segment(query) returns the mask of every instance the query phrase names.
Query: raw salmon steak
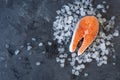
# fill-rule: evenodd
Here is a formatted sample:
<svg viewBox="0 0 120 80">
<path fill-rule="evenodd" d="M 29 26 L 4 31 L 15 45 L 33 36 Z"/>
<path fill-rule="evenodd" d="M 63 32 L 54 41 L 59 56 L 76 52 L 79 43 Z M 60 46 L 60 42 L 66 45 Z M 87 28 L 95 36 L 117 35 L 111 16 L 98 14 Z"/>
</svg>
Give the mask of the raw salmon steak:
<svg viewBox="0 0 120 80">
<path fill-rule="evenodd" d="M 84 17 L 78 21 L 78 22 L 74 31 L 71 42 L 69 47 L 69 51 L 72 52 L 74 52 L 77 48 L 78 44 L 83 37 L 83 41 L 80 48 L 78 50 L 78 55 L 81 55 L 92 43 L 95 39 L 98 33 L 99 29 L 99 23 L 96 17 L 92 16 L 86 16 Z"/>
</svg>

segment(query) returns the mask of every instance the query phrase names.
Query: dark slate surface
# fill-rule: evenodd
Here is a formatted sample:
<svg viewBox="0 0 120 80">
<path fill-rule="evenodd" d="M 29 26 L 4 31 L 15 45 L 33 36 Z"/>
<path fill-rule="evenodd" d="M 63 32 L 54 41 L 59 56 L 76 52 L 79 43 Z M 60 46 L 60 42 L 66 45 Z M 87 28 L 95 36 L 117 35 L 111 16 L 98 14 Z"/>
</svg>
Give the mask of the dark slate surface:
<svg viewBox="0 0 120 80">
<path fill-rule="evenodd" d="M 120 80 L 120 36 L 113 39 L 113 41 L 115 45 L 116 52 L 115 54 L 117 57 L 115 61 L 117 66 L 113 66 L 111 60 L 109 60 L 108 64 L 101 67 L 97 67 L 95 62 L 90 63 L 88 67 L 81 73 L 81 76 L 77 77 L 73 75 L 71 75 L 71 67 L 67 66 L 64 68 L 60 68 L 58 63 L 56 63 L 55 58 L 57 51 L 56 53 L 55 47 L 57 46 L 56 42 L 52 41 L 52 28 L 52 24 L 55 19 L 56 14 L 56 10 L 61 8 L 61 6 L 69 2 L 72 2 L 72 0 L 0 0 L 0 80 Z M 116 16 L 116 26 L 115 28 L 120 30 L 120 0 L 106 0 L 109 5 L 111 6 L 109 11 L 108 12 L 107 16 L 115 15 Z M 32 47 L 33 47 L 31 51 L 26 51 L 26 49 L 27 43 L 31 43 Z M 37 46 L 39 42 L 43 42 L 44 46 L 40 49 Z M 16 49 L 20 49 L 20 53 L 17 55 L 13 54 Z M 51 41 L 53 42 L 53 43 L 52 47 L 51 47 L 47 45 L 47 41 Z M 34 63 L 38 61 L 42 62 L 40 66 L 36 66 Z M 84 78 L 83 73 L 86 72 L 90 75 L 89 76 Z M 96 4 L 102 1 L 103 0 L 94 0 L 94 4 Z M 37 38 L 36 42 L 31 41 L 32 36 L 33 37 Z M 45 55 L 41 55 L 41 53 L 44 49 L 47 53 Z M 9 44 L 9 48 L 5 48 L 8 46 Z M 24 47 L 21 46 L 23 45 Z M 31 56 L 30 53 L 30 52 L 31 52 Z"/>
</svg>

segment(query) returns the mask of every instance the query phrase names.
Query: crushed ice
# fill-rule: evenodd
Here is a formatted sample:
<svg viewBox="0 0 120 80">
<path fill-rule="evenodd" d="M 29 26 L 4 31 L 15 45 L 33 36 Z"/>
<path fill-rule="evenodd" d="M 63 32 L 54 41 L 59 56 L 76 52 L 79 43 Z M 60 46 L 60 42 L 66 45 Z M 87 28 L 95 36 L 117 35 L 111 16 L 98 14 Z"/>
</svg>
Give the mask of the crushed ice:
<svg viewBox="0 0 120 80">
<path fill-rule="evenodd" d="M 112 16 L 109 20 L 104 17 L 103 18 L 103 13 L 106 13 L 109 8 L 109 5 L 103 5 L 107 2 L 103 2 L 104 4 L 99 4 L 95 7 L 93 7 L 92 2 L 92 0 L 76 0 L 76 1 L 71 4 L 71 3 L 66 4 L 68 5 L 64 5 L 61 9 L 56 11 L 57 13 L 56 19 L 53 24 L 53 28 L 54 32 L 53 34 L 54 36 L 54 40 L 57 40 L 57 42 L 60 46 L 58 48 L 58 53 L 59 51 L 57 58 L 56 56 L 56 61 L 59 62 L 61 67 L 64 67 L 66 64 L 66 62 L 72 66 L 73 67 L 72 72 L 72 74 L 77 75 L 79 75 L 82 70 L 85 69 L 86 66 L 85 63 L 89 63 L 93 61 L 94 60 L 96 60 L 97 64 L 97 66 L 100 66 L 104 64 L 107 64 L 108 56 L 113 52 L 114 52 L 113 46 L 114 46 L 111 41 L 113 38 L 119 36 L 119 31 L 117 30 L 115 30 L 116 31 L 112 33 L 111 30 L 114 30 L 115 19 L 115 16 Z M 85 51 L 83 55 L 79 56 L 77 56 L 77 53 L 70 53 L 68 50 L 69 45 L 72 34 L 79 19 L 87 15 L 93 15 L 97 17 L 99 21 L 100 25 L 100 30 L 98 35 L 96 39 L 90 47 Z M 88 76 L 87 72 L 85 75 L 86 76 Z"/>
</svg>

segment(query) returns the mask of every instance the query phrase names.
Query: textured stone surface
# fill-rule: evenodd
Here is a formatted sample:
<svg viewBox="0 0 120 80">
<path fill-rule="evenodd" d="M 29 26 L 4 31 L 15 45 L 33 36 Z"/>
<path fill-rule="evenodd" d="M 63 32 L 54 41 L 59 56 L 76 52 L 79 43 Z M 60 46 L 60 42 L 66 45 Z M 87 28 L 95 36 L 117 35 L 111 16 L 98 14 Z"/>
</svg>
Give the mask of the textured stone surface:
<svg viewBox="0 0 120 80">
<path fill-rule="evenodd" d="M 56 54 L 52 53 L 57 53 L 55 49 L 56 45 L 57 46 L 56 42 L 52 42 L 52 25 L 56 15 L 56 10 L 60 9 L 62 5 L 66 4 L 73 1 L 69 0 L 0 0 L 0 80 L 89 80 L 120 80 L 120 49 L 119 51 L 120 43 L 120 36 L 115 38 L 113 41 L 116 46 L 115 45 L 116 53 L 115 51 L 116 58 L 115 62 L 116 64 L 115 66 L 111 65 L 113 64 L 110 59 L 108 63 L 108 64 L 101 67 L 97 67 L 94 62 L 88 65 L 84 72 L 88 73 L 88 77 L 84 77 L 84 74 L 80 74 L 82 75 L 78 77 L 71 75 L 71 70 L 68 70 L 72 67 L 67 66 L 64 68 L 60 68 L 60 66 L 56 63 L 55 58 Z M 120 4 L 119 6 L 120 2 L 119 0 L 106 0 L 107 2 L 110 6 L 110 8 L 107 15 L 105 16 L 113 15 L 117 16 L 116 17 L 116 29 L 120 29 L 120 8 L 119 10 Z M 27 43 L 30 43 L 30 45 L 33 48 L 29 51 L 27 51 Z M 42 48 L 36 47 L 41 41 L 44 45 L 43 44 Z M 97 0 L 93 3 L 96 4 L 102 1 L 101 0 Z M 19 48 L 20 52 L 16 55 L 14 51 L 18 50 Z M 50 41 L 53 43 L 52 46 L 48 45 L 48 41 Z M 34 43 L 31 39 L 36 37 L 36 41 Z M 36 66 L 36 62 L 40 62 L 40 66 Z M 46 55 L 40 55 L 44 52 L 42 51 L 46 51 Z"/>
</svg>

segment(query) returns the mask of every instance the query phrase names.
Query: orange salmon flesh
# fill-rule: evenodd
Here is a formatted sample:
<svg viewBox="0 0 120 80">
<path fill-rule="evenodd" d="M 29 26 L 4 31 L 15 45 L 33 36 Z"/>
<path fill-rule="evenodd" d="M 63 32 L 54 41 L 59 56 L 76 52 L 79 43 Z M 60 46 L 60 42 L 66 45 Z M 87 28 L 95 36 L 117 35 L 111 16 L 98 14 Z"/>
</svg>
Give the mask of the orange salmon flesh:
<svg viewBox="0 0 120 80">
<path fill-rule="evenodd" d="M 80 40 L 83 38 L 83 41 L 80 48 L 78 50 L 78 55 L 81 55 L 92 43 L 95 39 L 98 33 L 99 29 L 99 23 L 96 17 L 92 16 L 86 16 L 84 17 L 78 21 L 78 22 L 74 31 L 71 42 L 69 47 L 69 51 L 72 52 L 74 52 L 77 48 L 77 46 Z"/>
</svg>

